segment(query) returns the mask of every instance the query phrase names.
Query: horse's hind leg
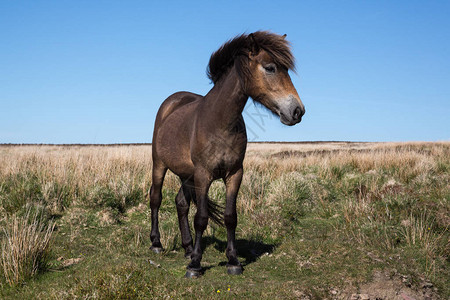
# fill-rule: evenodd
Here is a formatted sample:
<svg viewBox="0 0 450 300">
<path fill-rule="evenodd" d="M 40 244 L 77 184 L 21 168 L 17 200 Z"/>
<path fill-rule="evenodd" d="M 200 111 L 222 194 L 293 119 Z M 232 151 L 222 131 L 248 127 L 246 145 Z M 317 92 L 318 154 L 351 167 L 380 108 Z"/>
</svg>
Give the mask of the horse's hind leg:
<svg viewBox="0 0 450 300">
<path fill-rule="evenodd" d="M 151 234 L 150 236 L 152 244 L 151 248 L 155 253 L 159 253 L 163 251 L 162 245 L 160 241 L 160 235 L 158 221 L 158 214 L 162 199 L 162 194 L 161 192 L 162 186 L 167 169 L 162 163 L 158 163 L 154 161 L 153 165 L 152 176 L 152 184 L 150 192 L 151 221 Z"/>
<path fill-rule="evenodd" d="M 192 182 L 182 180 L 182 185 L 175 199 L 176 203 L 180 231 L 181 233 L 182 245 L 185 250 L 185 257 L 189 258 L 193 250 L 193 242 L 189 226 L 188 217 L 189 208 L 191 200 L 195 197 L 195 190 Z"/>
</svg>

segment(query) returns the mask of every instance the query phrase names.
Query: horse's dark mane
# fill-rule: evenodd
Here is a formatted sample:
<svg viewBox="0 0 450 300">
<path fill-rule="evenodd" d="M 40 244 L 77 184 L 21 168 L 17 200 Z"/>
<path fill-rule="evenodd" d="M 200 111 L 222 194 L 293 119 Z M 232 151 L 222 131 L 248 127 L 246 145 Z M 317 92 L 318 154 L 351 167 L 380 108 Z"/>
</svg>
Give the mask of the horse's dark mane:
<svg viewBox="0 0 450 300">
<path fill-rule="evenodd" d="M 290 43 L 282 36 L 266 31 L 258 31 L 249 35 L 245 34 L 239 35 L 223 44 L 220 48 L 211 55 L 207 71 L 208 78 L 210 78 L 215 84 L 233 65 L 237 59 L 239 63 L 237 64 L 238 72 L 241 76 L 246 73 L 245 63 L 247 62 L 250 52 L 260 49 L 264 49 L 274 60 L 275 64 L 286 69 L 294 69 L 295 65 L 294 58 L 291 52 Z"/>
</svg>

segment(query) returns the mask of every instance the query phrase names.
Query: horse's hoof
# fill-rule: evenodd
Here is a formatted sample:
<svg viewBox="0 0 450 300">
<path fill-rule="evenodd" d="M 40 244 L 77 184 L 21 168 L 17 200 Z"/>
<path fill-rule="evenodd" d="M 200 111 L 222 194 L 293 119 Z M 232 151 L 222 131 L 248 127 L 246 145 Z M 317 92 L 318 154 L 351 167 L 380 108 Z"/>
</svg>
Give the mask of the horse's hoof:
<svg viewBox="0 0 450 300">
<path fill-rule="evenodd" d="M 158 247 L 152 246 L 150 248 L 154 253 L 159 254 L 163 252 L 163 248 L 162 247 Z"/>
<path fill-rule="evenodd" d="M 200 277 L 201 275 L 201 269 L 197 270 L 191 269 L 187 269 L 185 276 L 185 278 L 190 278 L 194 279 Z"/>
<path fill-rule="evenodd" d="M 241 275 L 243 273 L 243 269 L 241 265 L 227 265 L 227 273 L 230 275 Z"/>
</svg>

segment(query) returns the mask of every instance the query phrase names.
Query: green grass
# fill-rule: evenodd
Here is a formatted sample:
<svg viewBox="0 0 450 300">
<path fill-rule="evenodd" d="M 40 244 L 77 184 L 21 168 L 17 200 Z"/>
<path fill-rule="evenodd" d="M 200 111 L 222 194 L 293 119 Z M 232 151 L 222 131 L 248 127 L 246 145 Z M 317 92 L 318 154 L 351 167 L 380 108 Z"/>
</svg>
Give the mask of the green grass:
<svg viewBox="0 0 450 300">
<path fill-rule="evenodd" d="M 150 252 L 150 217 L 146 196 L 150 184 L 148 175 L 151 165 L 127 155 L 123 160 L 100 158 L 80 171 L 73 161 L 73 152 L 63 166 L 65 178 L 58 168 L 43 163 L 46 149 L 40 149 L 41 158 L 31 155 L 20 158 L 21 172 L 4 168 L 0 175 L 0 224 L 5 226 L 5 217 L 23 214 L 31 202 L 44 207 L 46 219 L 56 222 L 47 270 L 19 285 L 10 286 L 0 274 L 0 299 L 30 298 L 53 299 L 89 298 L 106 299 L 175 298 L 278 298 L 297 299 L 303 296 L 314 299 L 331 298 L 330 290 L 338 290 L 341 294 L 356 292 L 359 286 L 371 281 L 374 272 L 380 270 L 388 272 L 394 277 L 406 276 L 411 279 L 412 289 L 420 289 L 422 282 L 431 280 L 440 298 L 450 298 L 449 231 L 450 194 L 449 185 L 450 148 L 448 144 L 390 147 L 378 157 L 368 158 L 365 153 L 358 153 L 330 159 L 325 165 L 317 163 L 317 157 L 292 159 L 291 165 L 283 165 L 282 158 L 254 157 L 246 161 L 246 171 L 238 200 L 238 215 L 237 242 L 239 257 L 244 266 L 244 275 L 228 276 L 225 268 L 226 229 L 210 224 L 203 239 L 204 254 L 202 262 L 205 272 L 201 278 L 194 280 L 183 279 L 187 262 L 180 241 L 174 198 L 177 192 L 177 179 L 169 173 L 165 186 L 160 216 L 162 241 L 166 251 L 159 255 Z M 215 182 L 210 191 L 210 197 L 223 203 L 224 189 L 222 184 Z M 9 154 L 9 160 L 17 149 L 11 148 Z M 191 206 L 191 221 L 196 209 Z M 402 164 L 398 159 L 403 159 L 408 163 Z"/>
</svg>

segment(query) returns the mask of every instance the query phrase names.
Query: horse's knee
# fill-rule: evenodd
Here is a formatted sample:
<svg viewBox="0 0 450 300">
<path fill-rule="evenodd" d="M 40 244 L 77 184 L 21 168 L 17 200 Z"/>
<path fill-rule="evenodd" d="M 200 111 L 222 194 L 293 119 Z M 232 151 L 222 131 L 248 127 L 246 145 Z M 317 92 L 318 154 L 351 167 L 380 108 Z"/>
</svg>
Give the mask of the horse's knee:
<svg viewBox="0 0 450 300">
<path fill-rule="evenodd" d="M 208 212 L 203 212 L 197 211 L 197 212 L 194 219 L 194 226 L 196 230 L 200 230 L 203 231 L 206 229 L 208 222 Z"/>
<path fill-rule="evenodd" d="M 157 209 L 159 209 L 161 202 L 161 198 L 157 198 L 155 199 L 151 199 L 150 202 L 150 207 L 152 210 Z"/>
<path fill-rule="evenodd" d="M 236 228 L 237 224 L 237 213 L 235 212 L 231 213 L 225 213 L 224 216 L 224 222 L 226 227 L 229 228 Z"/>
<path fill-rule="evenodd" d="M 189 210 L 189 204 L 185 198 L 184 196 L 177 195 L 177 197 L 175 199 L 176 206 L 177 210 L 181 211 L 185 211 Z"/>
</svg>

